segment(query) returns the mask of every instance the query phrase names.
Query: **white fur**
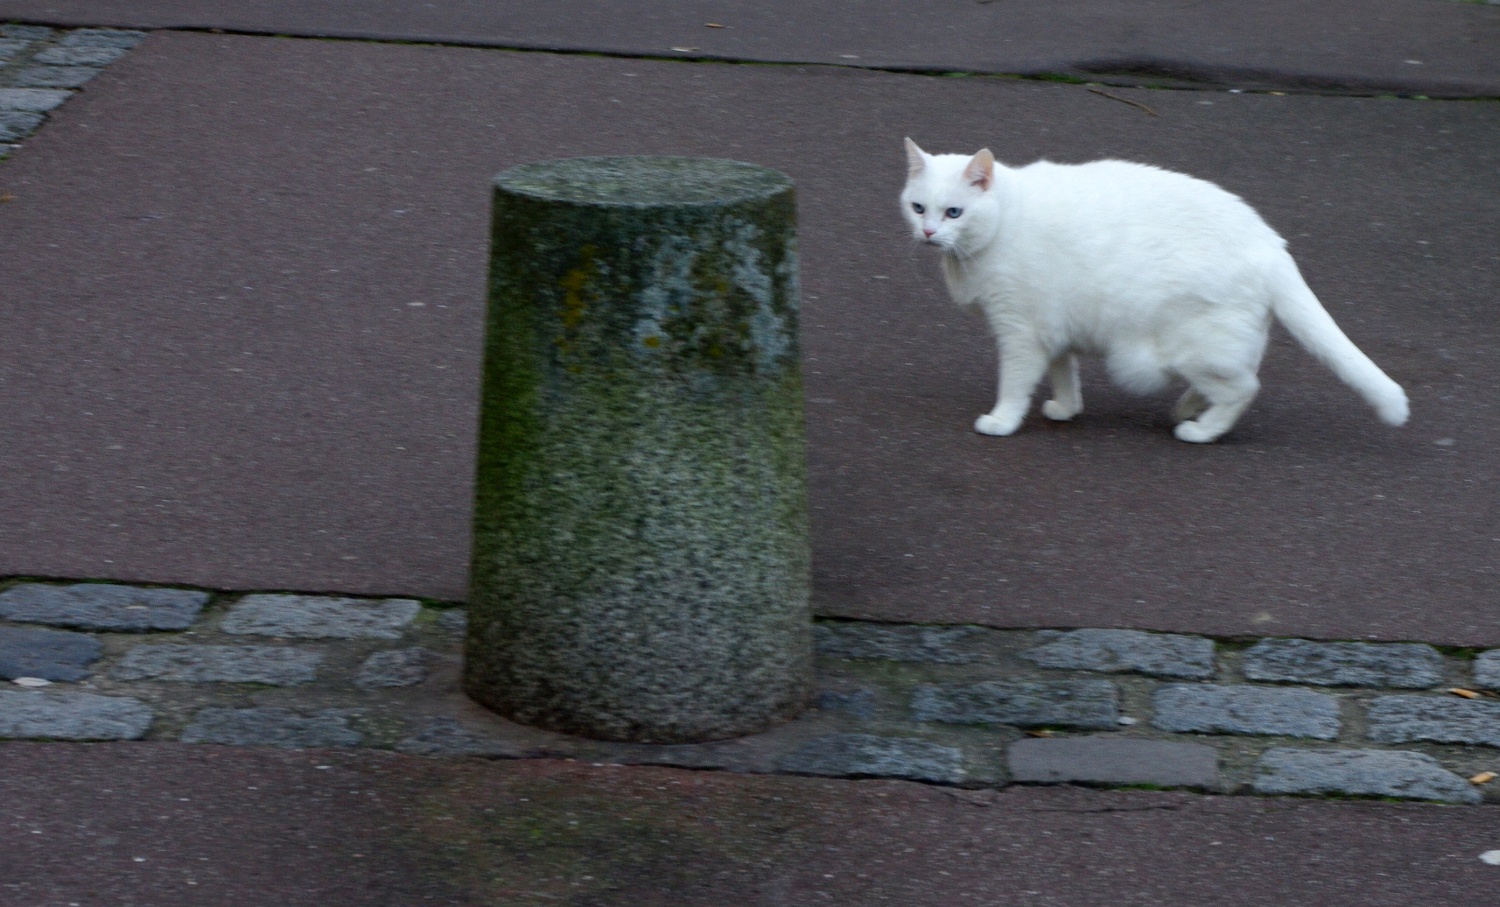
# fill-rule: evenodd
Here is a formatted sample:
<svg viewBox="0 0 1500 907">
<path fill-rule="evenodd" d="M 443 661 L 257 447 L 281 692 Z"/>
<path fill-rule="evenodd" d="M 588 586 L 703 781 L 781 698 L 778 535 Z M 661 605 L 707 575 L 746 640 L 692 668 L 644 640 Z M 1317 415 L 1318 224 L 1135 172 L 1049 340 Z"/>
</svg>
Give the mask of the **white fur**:
<svg viewBox="0 0 1500 907">
<path fill-rule="evenodd" d="M 1242 200 L 1209 182 L 1144 165 L 1110 159 L 1076 166 L 1040 162 L 1014 169 L 995 163 L 987 149 L 975 155 L 929 155 L 907 139 L 909 178 L 900 202 L 916 239 L 943 249 L 943 274 L 955 302 L 984 311 L 1000 348 L 999 390 L 995 407 L 975 422 L 977 432 L 1007 436 L 1019 428 L 1039 380 L 1048 376 L 1054 392 L 1042 411 L 1051 420 L 1069 420 L 1083 410 L 1075 354 L 1101 354 L 1114 381 L 1139 394 L 1158 391 L 1176 378 L 1189 386 L 1174 410 L 1179 440 L 1208 443 L 1229 430 L 1255 396 L 1272 313 L 1318 359 L 1366 400 L 1384 423 L 1401 426 L 1408 418 L 1407 395 L 1344 335 L 1304 282 L 1281 237 Z"/>
</svg>

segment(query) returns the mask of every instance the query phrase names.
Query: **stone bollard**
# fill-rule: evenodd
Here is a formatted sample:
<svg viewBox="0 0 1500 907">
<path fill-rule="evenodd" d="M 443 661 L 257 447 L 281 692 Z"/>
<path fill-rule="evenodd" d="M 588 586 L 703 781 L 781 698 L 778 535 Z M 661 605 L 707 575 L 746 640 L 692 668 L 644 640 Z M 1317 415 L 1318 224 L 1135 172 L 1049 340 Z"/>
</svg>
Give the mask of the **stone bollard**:
<svg viewBox="0 0 1500 907">
<path fill-rule="evenodd" d="M 661 743 L 704 741 L 754 733 L 798 714 L 811 688 L 809 561 L 793 187 L 778 171 L 730 161 L 663 157 L 565 159 L 523 166 L 499 174 L 495 187 L 465 689 L 473 699 L 518 722 L 598 739 Z"/>
</svg>

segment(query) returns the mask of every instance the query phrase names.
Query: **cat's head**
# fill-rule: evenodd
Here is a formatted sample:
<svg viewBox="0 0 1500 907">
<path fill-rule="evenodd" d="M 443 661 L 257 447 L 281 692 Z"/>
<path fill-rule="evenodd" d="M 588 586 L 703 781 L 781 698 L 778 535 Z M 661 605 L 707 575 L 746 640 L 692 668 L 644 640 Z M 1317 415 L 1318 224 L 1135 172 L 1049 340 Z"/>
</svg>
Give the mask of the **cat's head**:
<svg viewBox="0 0 1500 907">
<path fill-rule="evenodd" d="M 970 254 L 987 244 L 994 234 L 1000 211 L 996 197 L 997 166 L 993 155 L 987 148 L 971 156 L 955 154 L 928 154 L 907 137 L 905 141 L 909 170 L 908 179 L 901 196 L 902 209 L 915 239 L 953 254 Z"/>
</svg>

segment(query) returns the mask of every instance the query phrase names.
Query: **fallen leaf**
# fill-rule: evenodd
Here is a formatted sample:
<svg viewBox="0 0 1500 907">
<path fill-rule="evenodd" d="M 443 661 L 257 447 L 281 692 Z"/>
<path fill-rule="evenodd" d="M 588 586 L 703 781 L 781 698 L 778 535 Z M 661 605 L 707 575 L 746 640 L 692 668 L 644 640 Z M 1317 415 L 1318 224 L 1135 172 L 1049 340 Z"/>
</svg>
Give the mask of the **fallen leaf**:
<svg viewBox="0 0 1500 907">
<path fill-rule="evenodd" d="M 717 29 L 723 29 L 728 27 L 722 24 L 710 22 L 711 23 L 705 23 L 705 27 Z"/>
<path fill-rule="evenodd" d="M 41 687 L 51 685 L 51 681 L 42 678 L 32 677 L 20 677 L 12 679 L 14 684 L 25 687 Z"/>
<path fill-rule="evenodd" d="M 15 196 L 8 192 L 0 192 L 0 203 L 10 202 L 15 200 Z"/>
<path fill-rule="evenodd" d="M 1480 698 L 1481 694 L 1474 691 L 1463 688 L 1449 688 L 1446 692 L 1468 699 L 1475 699 Z"/>
<path fill-rule="evenodd" d="M 1477 785 L 1485 784 L 1493 780 L 1497 777 L 1497 773 L 1490 771 L 1483 771 L 1469 778 L 1470 783 Z"/>
</svg>

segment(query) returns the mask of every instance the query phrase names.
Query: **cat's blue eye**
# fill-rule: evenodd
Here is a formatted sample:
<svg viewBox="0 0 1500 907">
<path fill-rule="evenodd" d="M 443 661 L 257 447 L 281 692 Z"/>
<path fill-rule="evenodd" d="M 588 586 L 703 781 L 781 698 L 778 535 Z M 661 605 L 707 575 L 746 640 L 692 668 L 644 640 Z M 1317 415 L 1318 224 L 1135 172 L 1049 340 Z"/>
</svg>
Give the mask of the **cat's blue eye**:
<svg viewBox="0 0 1500 907">
<path fill-rule="evenodd" d="M 963 209 L 956 207 L 950 207 L 945 212 L 945 216 L 950 219 L 956 219 L 962 215 Z"/>
<path fill-rule="evenodd" d="M 925 206 L 919 203 L 913 202 L 911 206 L 914 212 L 920 215 L 925 213 Z"/>
</svg>

